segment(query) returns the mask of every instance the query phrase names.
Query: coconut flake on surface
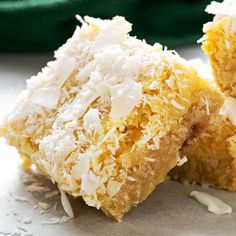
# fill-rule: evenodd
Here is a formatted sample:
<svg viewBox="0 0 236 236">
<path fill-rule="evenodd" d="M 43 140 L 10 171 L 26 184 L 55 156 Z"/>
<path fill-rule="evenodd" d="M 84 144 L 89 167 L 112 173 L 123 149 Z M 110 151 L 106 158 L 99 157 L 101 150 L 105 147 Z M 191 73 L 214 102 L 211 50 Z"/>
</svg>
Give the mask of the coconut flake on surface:
<svg viewBox="0 0 236 236">
<path fill-rule="evenodd" d="M 112 20 L 107 22 L 103 29 L 102 28 L 94 42 L 93 49 L 94 51 L 98 51 L 102 49 L 111 45 L 118 44 L 125 40 L 127 36 L 127 34 L 131 31 L 132 27 L 132 25 L 128 22 L 126 21 L 124 17 L 117 16 L 112 19 Z"/>
<path fill-rule="evenodd" d="M 52 206 L 50 204 L 43 202 L 39 202 L 38 205 L 41 209 L 46 210 L 47 210 Z"/>
<path fill-rule="evenodd" d="M 29 199 L 27 197 L 21 196 L 15 196 L 15 201 L 22 202 L 29 202 Z"/>
<path fill-rule="evenodd" d="M 102 129 L 101 122 L 99 117 L 99 113 L 98 109 L 89 109 L 89 111 L 84 115 L 83 120 L 84 127 L 87 132 L 90 133 L 94 131 L 100 131 Z"/>
<path fill-rule="evenodd" d="M 94 69 L 95 71 L 96 63 L 95 61 L 91 61 L 91 62 L 85 65 L 79 72 L 76 78 L 77 80 L 81 80 L 82 81 L 89 77 L 91 72 L 92 72 Z"/>
<path fill-rule="evenodd" d="M 154 80 L 154 82 L 153 80 L 149 86 L 149 89 L 152 90 L 158 89 L 157 88 L 158 84 L 157 81 Z"/>
<path fill-rule="evenodd" d="M 50 191 L 50 188 L 45 186 L 40 186 L 36 183 L 33 183 L 33 184 L 26 186 L 26 190 L 30 192 L 35 192 L 42 193 Z"/>
<path fill-rule="evenodd" d="M 61 87 L 68 78 L 72 73 L 75 69 L 77 65 L 75 58 L 67 56 L 62 57 L 57 63 L 55 67 L 55 71 L 54 72 L 57 77 L 59 83 L 57 84 Z"/>
<path fill-rule="evenodd" d="M 110 197 L 113 197 L 114 196 L 119 192 L 122 185 L 121 183 L 113 180 L 109 180 L 108 183 L 107 188 L 107 192 Z"/>
<path fill-rule="evenodd" d="M 83 174 L 82 175 L 81 189 L 87 194 L 90 195 L 90 194 L 94 194 L 96 191 L 96 190 L 100 185 L 101 184 L 98 176 L 96 176 L 90 171 L 89 173 Z"/>
<path fill-rule="evenodd" d="M 41 88 L 36 91 L 30 98 L 30 101 L 36 104 L 44 107 L 50 109 L 55 109 L 57 105 L 60 95 L 60 89 L 56 87 L 48 87 L 46 88 Z"/>
<path fill-rule="evenodd" d="M 111 103 L 112 101 L 110 116 L 113 118 L 118 118 L 126 116 L 132 111 L 134 107 L 138 104 L 142 97 L 142 87 L 141 83 L 138 83 L 134 81 L 128 81 L 121 84 L 111 87 Z"/>
<path fill-rule="evenodd" d="M 188 161 L 186 156 L 185 156 L 182 158 L 181 159 L 178 155 L 177 160 L 177 166 L 181 166 Z"/>
<path fill-rule="evenodd" d="M 232 19 L 232 31 L 235 32 L 236 32 L 236 1 L 234 0 L 224 0 L 224 1 L 220 3 L 215 1 L 211 2 L 212 3 L 208 5 L 205 10 L 207 13 L 215 15 L 220 17 L 224 16 L 229 17 Z"/>
<path fill-rule="evenodd" d="M 59 188 L 61 195 L 61 202 L 63 207 L 65 211 L 68 215 L 69 217 L 73 218 L 74 216 L 74 214 L 70 203 L 68 198 L 64 192 L 65 191 L 63 191 L 60 189 Z"/>
<path fill-rule="evenodd" d="M 41 141 L 39 145 L 39 151 L 44 151 L 49 160 L 53 160 L 54 162 L 58 160 L 60 160 L 65 157 L 76 148 L 75 139 L 75 137 L 72 131 L 74 131 L 69 129 L 60 130 L 62 129 L 57 129 L 53 130 L 52 134 L 49 135 L 44 137 Z"/>
<path fill-rule="evenodd" d="M 208 63 L 204 63 L 202 59 L 198 58 L 194 58 L 190 60 L 188 60 L 189 65 L 196 69 L 198 74 L 201 78 L 206 79 L 210 81 L 214 81 L 214 78 L 211 67 Z"/>
<path fill-rule="evenodd" d="M 220 3 L 220 2 L 213 1 L 206 7 L 205 11 L 210 14 L 225 16 L 234 16 L 236 14 L 235 11 L 236 5 L 236 1 L 234 0 L 224 0 L 224 1 Z"/>
<path fill-rule="evenodd" d="M 214 213 L 217 214 L 231 214 L 232 212 L 232 207 L 229 205 L 225 203 L 221 200 L 220 199 L 213 196 L 207 193 L 198 191 L 192 191 L 190 194 L 191 197 L 193 197 L 198 200 L 202 204 L 207 206 L 209 211 Z"/>
<path fill-rule="evenodd" d="M 87 153 L 83 153 L 79 154 L 79 157 L 78 164 L 77 164 L 72 168 L 71 173 L 74 178 L 78 180 L 80 180 L 82 178 L 82 174 L 88 173 L 90 164 L 90 154 L 89 152 Z"/>
<path fill-rule="evenodd" d="M 27 224 L 31 224 L 32 223 L 32 219 L 29 217 L 25 217 L 22 219 L 22 223 Z"/>
<path fill-rule="evenodd" d="M 45 198 L 51 198 L 58 195 L 59 193 L 59 191 L 57 190 L 53 190 L 55 191 L 52 191 L 45 193 L 44 197 L 45 195 Z"/>
<path fill-rule="evenodd" d="M 173 99 L 172 98 L 171 103 L 175 108 L 176 108 L 180 110 L 184 110 L 186 108 L 183 106 Z"/>
<path fill-rule="evenodd" d="M 231 121 L 233 125 L 236 125 L 236 99 L 232 97 L 229 96 L 225 98 L 225 101 L 223 107 L 221 109 L 220 114 L 224 115 L 226 117 Z"/>
<path fill-rule="evenodd" d="M 42 224 L 46 225 L 59 224 L 65 223 L 69 221 L 72 217 L 64 216 L 60 217 L 53 217 L 48 220 L 49 221 L 44 221 Z"/>
</svg>

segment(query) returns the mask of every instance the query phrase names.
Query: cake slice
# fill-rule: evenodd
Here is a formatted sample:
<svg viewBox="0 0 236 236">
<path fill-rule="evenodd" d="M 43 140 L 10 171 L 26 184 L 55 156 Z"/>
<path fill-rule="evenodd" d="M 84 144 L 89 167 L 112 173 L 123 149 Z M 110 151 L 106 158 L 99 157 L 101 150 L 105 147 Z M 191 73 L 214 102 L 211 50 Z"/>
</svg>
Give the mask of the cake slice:
<svg viewBox="0 0 236 236">
<path fill-rule="evenodd" d="M 170 173 L 173 178 L 179 180 L 184 183 L 198 183 L 202 185 L 215 187 L 221 189 L 226 189 L 232 191 L 236 191 L 236 99 L 231 97 L 225 97 L 224 104 L 219 114 L 212 115 L 209 124 L 205 130 L 196 138 L 195 142 L 191 143 L 182 147 L 180 154 L 181 157 L 186 157 L 187 161 L 183 165 L 175 167 Z M 210 66 L 206 65 L 200 60 L 192 60 L 190 63 L 201 73 L 202 77 L 206 77 L 214 83 L 210 70 Z"/>
<path fill-rule="evenodd" d="M 226 114 L 220 114 L 217 116 L 212 118 L 208 127 L 196 140 L 193 144 L 190 144 L 183 147 L 180 153 L 180 157 L 186 157 L 187 161 L 181 166 L 175 167 L 171 172 L 171 176 L 175 179 L 177 179 L 186 184 L 189 183 L 191 184 L 198 183 L 204 186 L 209 186 L 221 189 L 225 189 L 231 191 L 236 191 L 236 124 L 231 121 Z M 236 106 L 236 101 L 233 97 L 233 100 L 228 100 L 225 104 L 230 104 L 234 103 L 235 110 Z M 230 113 L 233 111 L 227 111 Z"/>
<path fill-rule="evenodd" d="M 207 124 L 212 114 L 217 113 L 222 103 L 222 97 L 207 81 L 200 78 L 195 70 L 183 59 L 178 56 L 175 52 L 169 51 L 158 44 L 151 46 L 142 41 L 130 36 L 131 26 L 124 18 L 116 16 L 111 20 L 104 20 L 85 17 L 85 21 L 78 17 L 82 23 L 82 27 L 77 27 L 72 37 L 55 54 L 55 60 L 51 62 L 36 76 L 27 81 L 27 88 L 20 96 L 14 110 L 7 116 L 2 131 L 9 144 L 15 146 L 21 155 L 29 159 L 53 182 L 57 184 L 62 194 L 67 193 L 75 197 L 82 197 L 87 204 L 102 210 L 109 216 L 119 221 L 129 209 L 145 199 L 166 176 L 170 169 L 174 167 L 178 161 L 180 148 L 200 132 Z"/>
<path fill-rule="evenodd" d="M 207 12 L 215 15 L 214 20 L 204 25 L 203 30 L 205 34 L 202 40 L 203 42 L 202 48 L 208 56 L 211 64 L 216 82 L 222 91 L 227 96 L 231 96 L 236 97 L 236 32 L 236 0 L 225 0 L 221 3 L 213 1 L 206 9 Z"/>
<path fill-rule="evenodd" d="M 211 117 L 209 125 L 205 131 L 200 135 L 195 143 L 183 147 L 181 151 L 181 155 L 186 156 L 188 160 L 184 165 L 176 168 L 171 172 L 172 177 L 186 183 L 199 183 L 203 185 L 209 185 L 221 189 L 226 189 L 232 191 L 236 191 L 236 125 L 236 48 L 236 1 L 230 0 L 226 0 L 221 3 L 213 1 L 206 9 L 207 12 L 215 15 L 214 20 L 204 25 L 203 30 L 205 34 L 201 41 L 203 42 L 202 48 L 209 57 L 210 62 L 215 81 L 221 90 L 225 95 L 225 102 L 220 114 Z M 201 63 L 196 63 L 200 74 L 210 70 Z M 207 78 L 212 77 L 208 72 Z"/>
</svg>

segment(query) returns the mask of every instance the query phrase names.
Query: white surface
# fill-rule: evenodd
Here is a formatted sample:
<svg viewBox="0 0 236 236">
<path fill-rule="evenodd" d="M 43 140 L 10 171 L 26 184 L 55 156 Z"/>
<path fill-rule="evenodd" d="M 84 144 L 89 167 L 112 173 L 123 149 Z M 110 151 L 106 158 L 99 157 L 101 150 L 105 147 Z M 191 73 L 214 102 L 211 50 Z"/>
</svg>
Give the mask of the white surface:
<svg viewBox="0 0 236 236">
<path fill-rule="evenodd" d="M 0 141 L 0 231 L 13 232 L 18 226 L 22 226 L 35 235 L 61 235 L 65 236 L 84 235 L 154 235 L 177 236 L 226 235 L 236 235 L 236 193 L 203 188 L 199 186 L 185 186 L 176 182 L 168 181 L 160 185 L 150 197 L 136 208 L 132 210 L 127 214 L 122 223 L 118 223 L 108 218 L 101 212 L 87 206 L 79 199 L 71 199 L 75 214 L 75 218 L 67 223 L 58 225 L 43 225 L 42 222 L 47 220 L 52 217 L 56 217 L 65 215 L 60 203 L 57 212 L 51 212 L 41 215 L 39 209 L 33 209 L 33 206 L 42 201 L 50 202 L 41 195 L 27 192 L 25 187 L 20 178 L 22 171 L 19 166 L 20 161 L 16 150 L 4 144 L 2 138 Z M 14 55 L 0 54 L 0 116 L 13 104 L 17 95 L 25 86 L 25 79 L 38 72 L 43 65 L 50 59 L 50 55 Z M 189 196 L 189 193 L 193 190 L 197 190 L 207 192 L 221 199 L 232 206 L 234 212 L 230 215 L 215 215 L 207 211 L 207 209 Z M 202 52 L 197 48 L 186 48 L 179 51 L 181 55 L 188 59 L 195 57 L 204 57 Z M 14 195 L 27 197 L 30 202 L 15 202 Z M 29 217 L 33 219 L 31 224 L 23 224 L 18 221 L 25 217 Z M 59 202 L 59 197 L 54 198 Z M 48 183 L 51 188 L 55 187 Z M 19 230 L 24 235 L 26 235 L 23 231 Z M 17 215 L 13 214 L 16 211 Z"/>
</svg>

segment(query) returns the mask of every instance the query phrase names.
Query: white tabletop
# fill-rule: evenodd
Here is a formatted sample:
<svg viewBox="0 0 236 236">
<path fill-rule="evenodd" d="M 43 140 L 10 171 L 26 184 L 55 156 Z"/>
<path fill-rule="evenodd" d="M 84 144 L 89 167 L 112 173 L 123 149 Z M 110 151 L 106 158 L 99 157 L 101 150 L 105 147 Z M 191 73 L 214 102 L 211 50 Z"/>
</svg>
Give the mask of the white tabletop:
<svg viewBox="0 0 236 236">
<path fill-rule="evenodd" d="M 81 199 L 71 199 L 72 204 L 75 212 L 75 218 L 64 224 L 48 225 L 42 223 L 52 217 L 59 217 L 65 215 L 60 202 L 57 211 L 52 210 L 47 213 L 41 214 L 39 209 L 32 208 L 40 202 L 38 201 L 52 203 L 59 200 L 59 195 L 51 200 L 45 199 L 43 194 L 30 193 L 26 191 L 26 187 L 22 182 L 22 177 L 23 172 L 20 167 L 19 157 L 15 149 L 6 145 L 2 139 L 0 139 L 0 235 L 4 233 L 19 232 L 23 235 L 62 235 L 66 236 L 79 235 L 162 235 L 168 236 L 171 235 L 177 236 L 226 235 L 236 235 L 236 193 L 205 188 L 198 186 L 185 186 L 177 182 L 171 181 L 167 181 L 159 186 L 150 197 L 137 207 L 129 212 L 125 217 L 122 223 L 118 223 L 106 217 L 103 213 L 85 205 Z M 10 106 L 11 107 L 20 91 L 25 88 L 25 79 L 38 72 L 43 65 L 52 57 L 49 54 L 45 55 L 0 54 L 0 118 Z M 189 197 L 189 193 L 193 190 L 205 191 L 220 198 L 232 206 L 234 212 L 230 215 L 216 215 L 208 212 L 206 207 L 201 205 L 194 199 Z M 178 51 L 180 55 L 188 59 L 196 57 L 200 57 L 206 60 L 199 48 L 193 47 L 189 47 Z M 27 197 L 28 202 L 20 202 L 15 200 L 15 196 L 22 196 Z M 23 219 L 28 217 L 32 219 L 32 223 L 28 224 L 23 224 Z M 55 187 L 48 183 L 47 185 L 54 190 Z"/>
</svg>

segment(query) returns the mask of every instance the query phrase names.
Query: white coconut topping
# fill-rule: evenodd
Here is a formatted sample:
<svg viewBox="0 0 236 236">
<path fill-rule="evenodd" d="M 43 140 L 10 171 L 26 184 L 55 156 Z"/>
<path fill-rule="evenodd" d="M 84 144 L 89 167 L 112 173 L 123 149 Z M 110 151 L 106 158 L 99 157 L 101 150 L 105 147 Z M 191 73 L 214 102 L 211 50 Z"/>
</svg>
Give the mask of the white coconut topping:
<svg viewBox="0 0 236 236">
<path fill-rule="evenodd" d="M 80 180 L 82 178 L 82 174 L 88 173 L 90 165 L 90 158 L 91 152 L 87 152 L 87 153 L 80 154 L 79 157 L 78 164 L 77 164 L 72 168 L 71 173 L 74 178 L 78 180 Z"/>
<path fill-rule="evenodd" d="M 188 161 L 186 156 L 185 156 L 182 158 L 181 159 L 178 155 L 177 160 L 177 166 L 181 166 Z"/>
<path fill-rule="evenodd" d="M 63 191 L 60 189 L 59 188 L 61 195 L 61 202 L 63 207 L 65 211 L 68 215 L 69 217 L 73 218 L 74 216 L 74 214 L 70 203 L 69 200 L 64 192 L 65 191 Z"/>
<path fill-rule="evenodd" d="M 99 177 L 94 175 L 90 170 L 89 173 L 83 174 L 82 175 L 82 179 L 81 188 L 86 194 L 91 195 L 89 194 L 93 194 L 97 191 L 96 190 L 100 185 L 101 184 L 100 179 Z"/>
<path fill-rule="evenodd" d="M 134 81 L 128 81 L 130 82 L 125 82 L 121 84 L 111 87 L 111 101 L 112 103 L 110 116 L 114 118 L 119 118 L 125 116 L 127 116 L 138 103 L 141 100 L 142 96 L 142 87 L 141 83 L 138 83 Z"/>
<path fill-rule="evenodd" d="M 55 75 L 57 75 L 58 78 L 56 78 L 58 81 L 58 83 L 61 87 L 68 78 L 76 67 L 77 61 L 76 63 L 76 59 L 72 57 L 64 56 L 64 57 L 60 59 L 54 69 Z"/>
<path fill-rule="evenodd" d="M 200 58 L 194 58 L 190 60 L 189 59 L 188 63 L 197 70 L 198 75 L 202 78 L 205 79 L 212 81 L 214 81 L 214 78 L 211 67 L 208 63 L 204 63 Z"/>
<path fill-rule="evenodd" d="M 94 131 L 100 131 L 102 128 L 99 116 L 99 112 L 98 109 L 90 109 L 84 116 L 83 121 L 85 122 L 83 122 L 85 130 L 89 133 L 93 132 Z"/>
<path fill-rule="evenodd" d="M 230 214 L 232 213 L 232 209 L 231 206 L 225 203 L 221 200 L 220 199 L 213 196 L 207 193 L 198 191 L 193 191 L 190 193 L 190 197 L 191 196 L 198 200 L 202 204 L 207 206 L 209 211 L 214 213 L 217 214 Z"/>
<path fill-rule="evenodd" d="M 66 156 L 76 147 L 75 142 L 75 138 L 73 134 L 69 129 L 60 130 L 56 129 L 52 134 L 47 136 L 43 138 L 39 145 L 39 150 L 42 150 L 49 159 L 53 160 L 57 160 L 61 159 Z"/>
<path fill-rule="evenodd" d="M 118 44 L 122 42 L 126 39 L 127 35 L 131 30 L 132 28 L 130 23 L 126 21 L 124 17 L 121 17 L 117 16 L 113 18 L 113 20 L 108 22 L 107 24 L 101 31 L 98 35 L 95 41 L 94 40 L 93 50 L 96 51 L 102 50 L 105 47 L 107 47 L 111 45 Z M 114 29 L 118 29 L 119 30 L 114 30 Z"/>
<path fill-rule="evenodd" d="M 172 99 L 171 102 L 172 105 L 176 108 L 180 110 L 184 110 L 185 108 L 185 107 L 178 103 L 176 100 Z"/>
<path fill-rule="evenodd" d="M 234 0 L 224 0 L 222 3 L 216 2 L 215 1 L 211 2 L 211 4 L 207 6 L 205 11 L 210 14 L 213 14 L 220 17 L 227 16 L 225 17 L 230 17 L 232 20 L 232 31 L 235 32 L 236 32 L 236 1 Z"/>
<path fill-rule="evenodd" d="M 149 85 L 149 89 L 151 90 L 153 90 L 157 89 L 158 85 L 157 81 L 153 80 L 155 81 L 151 81 L 153 82 Z"/>
<path fill-rule="evenodd" d="M 220 114 L 222 114 L 228 118 L 232 123 L 234 125 L 236 125 L 236 99 L 232 97 L 229 97 L 229 96 L 225 98 L 225 101 L 223 106 L 220 112 Z"/>
<path fill-rule="evenodd" d="M 113 180 L 109 180 L 108 182 L 107 191 L 108 195 L 111 197 L 115 196 L 120 190 L 120 189 L 122 185 L 122 184 L 118 182 Z"/>
<path fill-rule="evenodd" d="M 55 87 L 51 87 L 47 88 L 41 88 L 34 93 L 31 97 L 30 100 L 34 103 L 47 108 L 51 109 L 56 108 L 60 95 L 60 89 Z"/>
</svg>

